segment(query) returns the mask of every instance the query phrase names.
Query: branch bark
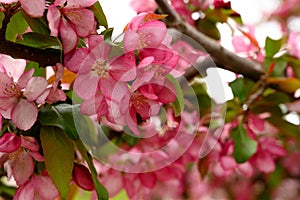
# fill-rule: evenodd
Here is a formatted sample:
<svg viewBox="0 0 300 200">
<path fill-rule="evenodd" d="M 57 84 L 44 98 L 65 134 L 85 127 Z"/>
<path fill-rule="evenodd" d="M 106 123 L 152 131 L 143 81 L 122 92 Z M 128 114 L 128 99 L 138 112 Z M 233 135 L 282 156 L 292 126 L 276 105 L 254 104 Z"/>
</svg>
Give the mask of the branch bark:
<svg viewBox="0 0 300 200">
<path fill-rule="evenodd" d="M 14 58 L 19 58 L 28 60 L 38 62 L 40 67 L 53 66 L 57 63 L 61 62 L 61 54 L 59 50 L 51 49 L 40 49 L 31 47 L 5 40 L 0 40 L 0 53 L 12 56 Z"/>
<path fill-rule="evenodd" d="M 169 26 L 177 29 L 183 33 L 190 37 L 200 44 L 212 57 L 217 63 L 218 67 L 220 67 L 245 76 L 254 80 L 259 80 L 265 74 L 261 65 L 255 62 L 238 56 L 232 52 L 224 48 L 216 41 L 212 39 L 200 32 L 181 18 L 172 8 L 169 3 L 165 0 L 155 0 L 159 7 L 162 13 L 167 14 L 166 22 Z M 192 71 L 187 73 L 191 76 Z M 194 73 L 197 73 L 197 70 L 194 70 Z"/>
</svg>

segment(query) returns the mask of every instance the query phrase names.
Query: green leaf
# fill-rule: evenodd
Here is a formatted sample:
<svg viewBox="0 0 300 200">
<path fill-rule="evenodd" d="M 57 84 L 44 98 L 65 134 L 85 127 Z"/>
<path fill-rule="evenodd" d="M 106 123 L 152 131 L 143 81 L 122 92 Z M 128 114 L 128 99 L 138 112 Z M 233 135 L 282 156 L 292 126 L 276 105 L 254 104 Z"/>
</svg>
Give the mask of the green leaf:
<svg viewBox="0 0 300 200">
<path fill-rule="evenodd" d="M 74 148 L 73 144 L 70 139 L 66 136 L 64 131 L 59 128 L 53 127 L 42 127 L 40 135 L 43 152 L 44 152 L 45 164 L 50 177 L 57 188 L 62 198 L 66 199 L 71 178 L 74 163 Z"/>
<path fill-rule="evenodd" d="M 234 150 L 233 155 L 237 163 L 243 163 L 247 161 L 256 153 L 257 149 L 257 141 L 254 140 L 249 137 L 242 123 L 240 123 L 237 128 L 231 129 L 230 134 L 232 135 L 234 142 Z"/>
<path fill-rule="evenodd" d="M 279 131 L 279 132 L 285 136 L 294 138 L 295 139 L 299 142 L 300 142 L 300 136 L 299 127 L 293 124 L 292 124 L 285 120 L 280 116 L 276 115 L 272 115 L 272 116 L 266 119 L 266 121 L 267 121 L 276 127 Z"/>
<path fill-rule="evenodd" d="M 214 22 L 209 19 L 204 18 L 197 21 L 196 24 L 197 29 L 206 35 L 216 40 L 220 40 L 221 36 L 219 31 L 217 27 L 216 26 L 216 22 Z"/>
<path fill-rule="evenodd" d="M 108 28 L 108 25 L 106 17 L 101 6 L 99 2 L 97 2 L 92 6 L 89 8 L 93 11 L 96 18 L 99 26 L 105 26 L 103 27 Z"/>
<path fill-rule="evenodd" d="M 3 12 L 0 12 L 0 27 L 2 27 L 2 22 L 5 16 Z"/>
<path fill-rule="evenodd" d="M 274 40 L 269 37 L 267 37 L 265 42 L 265 46 L 266 56 L 270 58 L 271 58 L 277 53 L 278 53 L 281 47 L 282 43 L 282 39 L 276 40 Z"/>
<path fill-rule="evenodd" d="M 175 102 L 172 103 L 173 107 L 174 113 L 176 117 L 180 115 L 184 108 L 184 98 L 183 93 L 181 87 L 179 83 L 172 75 L 168 74 L 167 77 L 175 87 L 176 89 L 176 98 Z"/>
<path fill-rule="evenodd" d="M 74 142 L 83 159 L 86 160 L 92 175 L 92 179 L 94 184 L 97 195 L 99 200 L 108 200 L 109 197 L 108 192 L 104 186 L 99 182 L 98 177 L 96 170 L 94 166 L 92 157 L 87 150 L 83 144 L 81 140 L 78 140 Z"/>
<path fill-rule="evenodd" d="M 41 49 L 51 48 L 56 49 L 61 49 L 60 43 L 58 39 L 58 38 L 47 35 L 42 34 L 34 32 L 32 32 L 24 34 L 22 39 L 17 39 L 17 43 L 33 47 Z"/>
<path fill-rule="evenodd" d="M 13 15 L 13 16 L 10 21 L 7 28 L 6 33 L 6 39 L 11 41 L 15 42 L 18 35 L 19 34 L 23 34 L 26 30 L 28 26 L 28 25 L 23 16 L 21 12 L 20 11 Z"/>
<path fill-rule="evenodd" d="M 24 18 L 27 22 L 33 32 L 39 33 L 41 34 L 50 35 L 50 29 L 48 27 L 48 23 L 46 19 L 44 18 L 33 18 L 29 16 L 26 12 L 22 10 L 22 14 Z"/>
<path fill-rule="evenodd" d="M 58 127 L 64 130 L 68 135 L 71 139 L 75 140 L 79 139 L 78 132 L 74 119 L 74 115 L 78 115 L 80 117 L 79 109 L 79 105 L 59 104 L 60 105 L 50 106 L 45 107 L 41 109 L 40 109 L 38 117 L 39 122 L 44 126 L 53 126 Z"/>
<path fill-rule="evenodd" d="M 255 84 L 254 82 L 248 79 L 241 78 L 237 78 L 232 82 L 228 85 L 230 86 L 235 97 L 237 97 L 240 101 L 242 103 L 246 101 L 252 90 Z"/>
<path fill-rule="evenodd" d="M 45 68 L 40 68 L 38 63 L 34 62 L 29 62 L 26 66 L 25 71 L 29 71 L 28 70 L 33 68 L 34 69 L 34 73 L 33 76 L 41 76 L 45 77 Z"/>
</svg>

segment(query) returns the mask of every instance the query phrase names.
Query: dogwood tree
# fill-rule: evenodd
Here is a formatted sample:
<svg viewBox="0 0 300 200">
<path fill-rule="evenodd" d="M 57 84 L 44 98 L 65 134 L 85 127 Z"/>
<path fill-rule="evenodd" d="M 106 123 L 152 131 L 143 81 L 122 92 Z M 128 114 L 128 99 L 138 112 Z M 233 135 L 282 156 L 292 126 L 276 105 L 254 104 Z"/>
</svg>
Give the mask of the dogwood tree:
<svg viewBox="0 0 300 200">
<path fill-rule="evenodd" d="M 266 38 L 264 44 L 259 44 L 254 27 L 243 24 L 240 14 L 232 9 L 230 1 L 216 0 L 143 0 L 133 0 L 130 4 L 137 14 L 117 37 L 112 37 L 113 29 L 109 25 L 98 0 L 0 0 L 0 133 L 0 156 L 1 176 L 0 193 L 3 199 L 73 199 L 83 191 L 92 199 L 107 199 L 121 193 L 129 199 L 299 199 L 300 153 L 299 113 L 300 109 L 300 34 L 292 24 L 299 22 L 299 0 L 281 0 L 279 8 L 265 14 L 263 21 L 271 20 L 280 25 L 282 38 L 278 39 Z M 229 85 L 234 97 L 224 102 L 225 97 L 222 73 L 209 75 L 209 70 L 218 68 L 227 69 L 237 76 Z M 225 24 L 231 29 L 233 50 L 228 50 L 221 46 L 221 34 L 217 24 Z"/>
</svg>

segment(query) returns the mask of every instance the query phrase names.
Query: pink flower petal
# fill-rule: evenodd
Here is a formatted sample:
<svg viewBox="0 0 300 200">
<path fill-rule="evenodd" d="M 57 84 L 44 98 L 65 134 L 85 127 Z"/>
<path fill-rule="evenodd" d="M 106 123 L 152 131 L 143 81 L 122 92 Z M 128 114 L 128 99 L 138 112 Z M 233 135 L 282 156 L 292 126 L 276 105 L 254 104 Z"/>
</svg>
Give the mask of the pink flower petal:
<svg viewBox="0 0 300 200">
<path fill-rule="evenodd" d="M 23 73 L 18 80 L 17 83 L 19 85 L 20 89 L 24 89 L 27 85 L 29 81 L 32 77 L 34 73 L 34 69 L 32 69 L 28 70 L 29 71 Z"/>
<path fill-rule="evenodd" d="M 34 137 L 24 136 L 21 137 L 22 147 L 23 147 L 29 150 L 34 151 L 39 151 L 40 147 L 38 143 Z"/>
<path fill-rule="evenodd" d="M 28 182 L 18 188 L 13 198 L 13 200 L 33 200 L 34 198 L 35 193 L 34 188 L 34 187 L 31 181 Z"/>
<path fill-rule="evenodd" d="M 80 97 L 84 99 L 88 99 L 95 95 L 97 91 L 98 81 L 99 83 L 99 77 L 89 74 L 85 74 L 87 75 L 80 75 L 75 79 L 74 86 L 74 90 L 77 94 Z"/>
<path fill-rule="evenodd" d="M 60 22 L 61 14 L 58 8 L 54 5 L 50 5 L 48 8 L 47 17 L 47 19 L 49 23 L 49 27 L 51 31 L 51 34 L 49 35 L 56 37 L 58 36 L 58 31 Z"/>
<path fill-rule="evenodd" d="M 32 17 L 42 17 L 46 6 L 45 0 L 34 0 L 36 1 L 28 0 L 19 0 L 22 6 L 26 13 L 27 13 Z"/>
<path fill-rule="evenodd" d="M 65 11 L 64 14 L 75 26 L 75 29 L 78 35 L 82 37 L 86 37 L 91 34 L 95 33 L 96 29 L 95 18 L 94 14 L 91 10 L 85 9 L 70 9 Z"/>
<path fill-rule="evenodd" d="M 37 119 L 38 111 L 36 107 L 33 103 L 26 101 L 28 100 L 22 99 L 21 99 L 12 110 L 12 114 L 11 119 L 12 117 L 12 121 L 19 129 L 23 130 L 27 130 L 31 128 Z"/>
<path fill-rule="evenodd" d="M 2 135 L 0 139 L 0 152 L 11 153 L 15 151 L 20 148 L 21 144 L 21 140 L 16 134 L 12 133 L 6 133 Z"/>
<path fill-rule="evenodd" d="M 69 22 L 65 19 L 63 17 L 59 26 L 59 31 L 62 39 L 64 54 L 66 54 L 75 49 L 78 41 L 77 35 L 76 33 Z"/>
<path fill-rule="evenodd" d="M 82 114 L 90 116 L 96 114 L 97 114 L 97 110 L 98 110 L 104 97 L 103 96 L 102 94 L 96 94 L 95 97 L 89 98 L 91 99 L 84 100 L 82 104 L 81 103 L 80 111 Z"/>
<path fill-rule="evenodd" d="M 81 1 L 83 0 L 68 0 L 68 2 L 66 8 L 72 9 L 76 8 L 80 8 L 89 7 L 93 5 L 93 4 L 97 2 L 97 0 L 87 0 Z"/>
<path fill-rule="evenodd" d="M 0 0 L 1 3 L 11 4 L 11 3 L 19 1 L 17 0 Z"/>
<path fill-rule="evenodd" d="M 136 75 L 136 64 L 134 54 L 135 53 L 131 52 L 119 57 L 110 64 L 111 68 L 109 71 L 110 75 L 115 79 L 121 81 L 130 81 L 135 79 Z"/>
<path fill-rule="evenodd" d="M 256 158 L 256 165 L 259 170 L 266 173 L 269 173 L 275 170 L 275 163 L 272 157 L 269 155 L 265 153 L 260 153 Z"/>
<path fill-rule="evenodd" d="M 80 67 L 86 58 L 89 52 L 90 51 L 86 48 L 78 48 L 80 49 L 76 49 L 74 53 L 73 52 L 69 52 L 71 53 L 65 55 L 64 62 L 65 60 L 65 65 L 68 69 L 69 70 L 75 73 L 77 73 Z"/>
<path fill-rule="evenodd" d="M 10 78 L 7 74 L 0 72 L 0 97 L 6 97 L 7 99 L 7 93 L 6 95 L 5 91 L 7 87 L 7 85 L 9 85 L 14 84 L 14 83 L 11 77 Z"/>
<path fill-rule="evenodd" d="M 10 56 L 1 54 L 0 57 L 0 63 L 4 66 L 6 74 L 13 77 L 15 81 L 17 81 L 24 71 L 26 66 L 26 60 L 20 59 L 15 59 Z"/>
<path fill-rule="evenodd" d="M 227 171 L 228 170 L 232 170 L 236 167 L 237 163 L 235 161 L 233 157 L 227 156 L 222 156 L 220 159 L 220 163 L 223 169 Z"/>
<path fill-rule="evenodd" d="M 16 181 L 17 185 L 22 185 L 29 179 L 32 174 L 34 170 L 34 166 L 33 161 L 31 157 L 26 151 L 22 150 L 23 151 L 17 152 L 17 156 L 14 162 L 14 163 L 12 171 L 14 178 Z"/>
<path fill-rule="evenodd" d="M 141 182 L 145 187 L 150 188 L 150 189 L 154 187 L 156 183 L 156 179 L 157 179 L 155 174 L 150 172 L 151 173 L 143 173 L 139 174 L 139 178 Z"/>
<path fill-rule="evenodd" d="M 9 110 L 17 103 L 18 99 L 13 97 L 12 98 L 4 97 L 0 97 L 0 103 L 1 101 L 0 108 L 0 109 L 5 111 L 8 110 Z"/>
<path fill-rule="evenodd" d="M 47 87 L 48 84 L 45 78 L 43 77 L 35 76 L 37 77 L 32 77 L 29 81 L 25 89 L 24 93 L 23 93 L 25 97 L 26 97 L 28 101 L 33 101 L 37 99 L 43 92 Z"/>
<path fill-rule="evenodd" d="M 57 189 L 54 185 L 51 179 L 47 176 L 33 176 L 32 179 L 32 183 L 35 189 L 37 194 L 42 198 L 40 199 L 47 200 L 51 200 L 55 199 L 59 197 L 59 194 Z"/>
</svg>

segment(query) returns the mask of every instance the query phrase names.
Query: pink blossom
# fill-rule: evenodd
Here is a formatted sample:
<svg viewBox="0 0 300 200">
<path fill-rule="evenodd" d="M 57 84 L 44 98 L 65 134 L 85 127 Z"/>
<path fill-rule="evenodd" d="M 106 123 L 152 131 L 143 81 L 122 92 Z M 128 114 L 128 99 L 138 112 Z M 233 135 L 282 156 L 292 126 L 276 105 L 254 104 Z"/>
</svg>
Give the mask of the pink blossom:
<svg viewBox="0 0 300 200">
<path fill-rule="evenodd" d="M 192 25 L 196 24 L 195 23 L 193 19 L 192 18 L 192 13 L 187 6 L 183 0 L 171 0 L 171 4 L 174 9 L 175 9 L 177 13 L 189 23 Z"/>
<path fill-rule="evenodd" d="M 291 31 L 289 35 L 288 41 L 287 44 L 291 55 L 296 56 L 294 57 L 300 58 L 300 44 L 299 46 L 300 40 L 300 36 L 297 32 L 293 31 Z"/>
<path fill-rule="evenodd" d="M 179 57 L 178 63 L 174 69 L 171 73 L 174 77 L 178 77 L 184 74 L 189 67 L 196 66 L 197 62 L 198 59 L 202 57 L 202 58 L 207 55 L 203 52 L 195 49 L 191 47 L 191 45 L 187 43 L 182 40 L 179 40 L 173 44 L 171 48 L 178 53 Z"/>
<path fill-rule="evenodd" d="M 16 194 L 15 194 L 13 199 L 16 200 L 30 200 L 35 199 L 52 200 L 58 198 L 59 196 L 58 190 L 57 190 L 52 181 L 48 176 L 40 176 L 34 175 L 36 176 L 32 176 L 32 178 L 20 187 L 17 189 Z"/>
<path fill-rule="evenodd" d="M 132 8 L 134 10 L 138 13 L 147 12 L 154 12 L 157 8 L 158 7 L 155 1 L 153 0 L 143 0 L 145 1 L 137 0 L 131 0 L 131 2 L 129 4 Z"/>
<path fill-rule="evenodd" d="M 38 111 L 35 105 L 34 106 L 34 101 L 41 95 L 46 88 L 48 84 L 46 80 L 42 77 L 32 77 L 34 70 L 32 69 L 22 74 L 18 81 L 14 82 L 13 78 L 4 73 L 0 72 L 0 99 L 1 101 L 0 110 L 2 114 L 5 118 L 12 119 L 12 121 L 18 128 L 22 130 L 26 130 L 30 129 L 33 125 L 37 118 Z M 26 99 L 22 98 L 26 96 Z"/>
<path fill-rule="evenodd" d="M 286 152 L 284 148 L 280 145 L 278 143 L 274 138 L 266 137 L 262 137 L 264 138 L 259 139 L 259 142 L 258 149 L 256 153 L 250 160 L 250 162 L 256 165 L 256 166 L 260 171 L 265 173 L 269 173 L 275 170 L 275 159 L 286 155 Z"/>
<path fill-rule="evenodd" d="M 130 23 L 127 26 L 124 33 L 124 42 L 123 40 L 125 52 L 129 52 L 137 49 L 150 48 L 154 48 L 160 46 L 162 42 L 165 38 L 167 33 L 166 25 L 162 22 L 157 20 L 149 19 L 147 18 L 148 14 L 146 13 L 141 13 L 132 19 Z"/>
<path fill-rule="evenodd" d="M 18 186 L 22 185 L 29 179 L 32 174 L 34 170 L 34 164 L 33 159 L 40 161 L 44 161 L 43 157 L 39 153 L 39 145 L 36 140 L 32 137 L 20 137 L 13 133 L 5 133 L 0 139 L 0 152 L 5 154 L 1 155 L 4 158 L 0 164 L 5 166 L 9 178 L 12 174 Z"/>
<path fill-rule="evenodd" d="M 64 67 L 59 63 L 54 67 L 55 74 L 55 78 L 56 78 L 52 85 L 52 87 L 48 88 L 47 89 L 45 92 L 47 94 L 46 101 L 48 104 L 52 104 L 59 101 L 65 101 L 66 99 L 66 95 L 64 91 L 63 91 L 61 86 L 61 82 L 63 75 L 64 71 Z"/>
<path fill-rule="evenodd" d="M 45 0 L 34 0 L 36 1 L 28 0 L 0 0 L 0 3 L 5 3 L 9 4 L 20 1 L 22 7 L 25 11 L 27 13 L 32 17 L 42 17 L 46 6 Z"/>
<path fill-rule="evenodd" d="M 91 6 L 97 1 L 95 0 L 91 0 L 80 2 L 73 0 L 66 0 L 62 1 L 56 0 L 53 4 L 48 7 L 47 19 L 48 19 L 51 32 L 51 36 L 57 37 L 59 32 L 62 39 L 64 50 L 64 55 L 75 49 L 78 40 L 78 36 L 83 37 L 87 37 L 87 36 L 96 32 L 96 23 L 95 19 L 94 14 L 91 10 L 85 8 Z M 66 6 L 63 5 L 66 3 Z"/>
</svg>

